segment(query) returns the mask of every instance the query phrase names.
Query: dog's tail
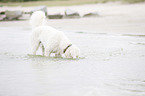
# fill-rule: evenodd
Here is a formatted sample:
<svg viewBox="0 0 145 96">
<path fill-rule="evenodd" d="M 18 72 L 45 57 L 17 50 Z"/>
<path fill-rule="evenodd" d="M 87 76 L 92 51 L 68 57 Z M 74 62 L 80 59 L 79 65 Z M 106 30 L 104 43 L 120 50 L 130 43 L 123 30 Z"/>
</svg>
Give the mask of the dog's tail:
<svg viewBox="0 0 145 96">
<path fill-rule="evenodd" d="M 44 25 L 46 25 L 46 17 L 44 12 L 42 11 L 37 11 L 33 13 L 30 19 L 30 23 L 32 27 L 33 28 Z"/>
</svg>

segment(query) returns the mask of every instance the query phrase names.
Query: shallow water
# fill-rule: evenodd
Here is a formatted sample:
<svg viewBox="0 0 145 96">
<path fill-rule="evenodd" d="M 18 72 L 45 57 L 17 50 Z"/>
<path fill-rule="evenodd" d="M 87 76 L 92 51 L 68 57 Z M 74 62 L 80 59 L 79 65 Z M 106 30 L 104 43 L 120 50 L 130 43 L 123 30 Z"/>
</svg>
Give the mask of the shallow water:
<svg viewBox="0 0 145 96">
<path fill-rule="evenodd" d="M 31 55 L 30 50 L 30 44 L 29 40 L 30 28 L 26 28 L 18 27 L 20 28 L 12 27 L 0 27 L 0 89 L 0 96 L 145 96 L 145 37 L 140 35 L 128 34 L 109 34 L 105 33 L 85 32 L 77 31 L 79 32 L 69 31 L 65 31 L 65 33 L 71 40 L 75 44 L 81 49 L 81 58 L 78 60 L 58 58 L 49 58 L 40 56 L 41 52 L 39 51 L 37 56 Z"/>
</svg>

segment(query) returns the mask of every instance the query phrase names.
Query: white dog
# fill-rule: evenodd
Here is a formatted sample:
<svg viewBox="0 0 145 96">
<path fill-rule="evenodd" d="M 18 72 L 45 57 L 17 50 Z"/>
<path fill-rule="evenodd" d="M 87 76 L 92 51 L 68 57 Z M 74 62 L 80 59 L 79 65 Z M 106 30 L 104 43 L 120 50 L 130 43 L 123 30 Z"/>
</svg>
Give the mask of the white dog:
<svg viewBox="0 0 145 96">
<path fill-rule="evenodd" d="M 31 35 L 31 44 L 33 55 L 36 55 L 36 52 L 40 46 L 41 45 L 42 50 L 42 54 L 46 56 L 50 56 L 51 53 L 55 53 L 55 56 L 62 56 L 63 53 L 65 56 L 65 58 L 79 58 L 80 54 L 80 52 L 79 48 L 77 48 L 74 44 L 73 45 L 63 32 L 57 30 L 51 27 L 46 24 L 46 17 L 44 12 L 40 11 L 37 11 L 33 13 L 30 19 L 30 23 L 33 29 L 33 31 Z"/>
</svg>

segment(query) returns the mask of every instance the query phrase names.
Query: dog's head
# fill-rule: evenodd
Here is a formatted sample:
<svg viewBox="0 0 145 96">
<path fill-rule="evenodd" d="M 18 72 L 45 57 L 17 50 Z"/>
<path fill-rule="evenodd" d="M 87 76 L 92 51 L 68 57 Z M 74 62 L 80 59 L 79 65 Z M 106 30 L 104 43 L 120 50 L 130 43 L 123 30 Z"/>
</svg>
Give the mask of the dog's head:
<svg viewBox="0 0 145 96">
<path fill-rule="evenodd" d="M 64 53 L 66 58 L 73 58 L 74 59 L 79 58 L 80 54 L 80 49 L 74 45 L 73 45 L 67 49 L 65 53 Z"/>
</svg>

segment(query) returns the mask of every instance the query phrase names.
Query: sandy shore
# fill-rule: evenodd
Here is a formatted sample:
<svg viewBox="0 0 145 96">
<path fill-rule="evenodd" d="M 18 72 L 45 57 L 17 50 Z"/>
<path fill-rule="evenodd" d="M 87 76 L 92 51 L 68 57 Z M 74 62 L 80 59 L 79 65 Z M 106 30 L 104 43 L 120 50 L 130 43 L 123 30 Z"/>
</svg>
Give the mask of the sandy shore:
<svg viewBox="0 0 145 96">
<path fill-rule="evenodd" d="M 145 10 L 144 12 L 145 7 L 145 3 L 131 4 L 110 3 L 105 3 L 107 4 L 97 4 L 85 5 L 73 6 L 65 7 L 67 6 L 61 7 L 48 7 L 48 12 L 49 14 L 58 13 L 64 14 L 64 10 L 67 8 L 69 8 L 71 9 L 79 12 L 81 16 L 86 13 L 96 11 L 101 16 L 97 17 L 91 18 L 71 19 L 66 19 L 56 20 L 58 19 L 52 20 L 48 20 L 49 25 L 59 29 L 65 30 L 78 31 L 83 31 L 87 32 L 87 31 L 91 32 L 104 33 L 108 33 L 131 34 L 145 34 Z M 29 28 L 29 24 L 28 20 L 26 21 L 12 21 L 0 22 L 0 27 L 5 27 L 22 26 L 28 26 Z M 19 9 L 27 12 L 33 9 L 33 7 L 2 7 L 1 11 L 2 10 L 12 10 Z"/>
<path fill-rule="evenodd" d="M 97 11 L 100 15 L 99 17 L 88 18 L 72 19 L 48 20 L 48 24 L 58 29 L 63 31 L 73 43 L 79 47 L 81 51 L 81 55 L 79 60 L 76 60 L 60 58 L 46 57 L 40 56 L 42 50 L 38 49 L 37 56 L 31 55 L 30 38 L 31 28 L 28 21 L 16 21 L 0 22 L 0 96 L 145 96 L 145 54 L 145 10 L 145 4 L 127 4 L 109 3 L 107 4 L 81 5 L 82 6 L 70 6 L 71 9 L 78 11 L 82 15 L 85 13 L 93 11 Z M 65 7 L 49 7 L 47 11 L 51 13 L 60 12 L 63 14 Z"/>
</svg>

